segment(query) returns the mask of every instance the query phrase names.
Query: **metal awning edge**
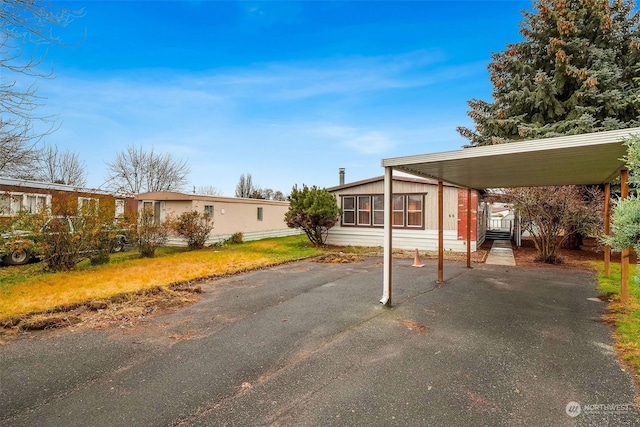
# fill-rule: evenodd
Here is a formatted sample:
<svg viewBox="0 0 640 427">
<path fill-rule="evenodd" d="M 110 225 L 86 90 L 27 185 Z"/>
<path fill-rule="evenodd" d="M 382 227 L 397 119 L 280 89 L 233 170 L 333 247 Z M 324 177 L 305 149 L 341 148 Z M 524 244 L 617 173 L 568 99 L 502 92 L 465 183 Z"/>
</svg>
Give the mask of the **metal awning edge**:
<svg viewBox="0 0 640 427">
<path fill-rule="evenodd" d="M 437 153 L 416 155 L 382 159 L 381 163 L 383 167 L 406 166 L 413 164 L 443 162 L 454 160 L 460 160 L 472 158 L 498 156 L 508 154 L 523 154 L 561 149 L 611 144 L 619 144 L 632 135 L 640 135 L 640 127 L 610 131 L 606 131 L 588 134 L 575 135 L 522 141 L 489 146 L 475 147 Z"/>
</svg>

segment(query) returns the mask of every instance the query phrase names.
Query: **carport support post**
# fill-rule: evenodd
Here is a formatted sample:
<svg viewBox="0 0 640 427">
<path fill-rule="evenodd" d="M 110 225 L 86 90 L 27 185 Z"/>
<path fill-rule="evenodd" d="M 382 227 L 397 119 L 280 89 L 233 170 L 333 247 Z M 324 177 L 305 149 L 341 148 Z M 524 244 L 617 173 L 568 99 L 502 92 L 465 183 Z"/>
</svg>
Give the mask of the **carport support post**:
<svg viewBox="0 0 640 427">
<path fill-rule="evenodd" d="M 610 233 L 610 196 L 611 198 L 610 189 L 610 183 L 606 183 L 605 186 L 604 214 L 604 233 L 607 237 Z M 610 271 L 611 249 L 610 245 L 606 244 L 604 248 L 604 273 L 605 277 L 610 277 Z"/>
<path fill-rule="evenodd" d="M 443 253 L 443 215 L 444 217 L 443 208 L 443 181 L 438 181 L 438 270 L 437 283 L 443 283 Z"/>
<path fill-rule="evenodd" d="M 384 186 L 384 242 L 383 277 L 383 295 L 380 302 L 386 306 L 391 306 L 392 288 L 392 223 L 392 202 L 393 198 L 392 191 L 392 167 L 385 167 Z"/>
<path fill-rule="evenodd" d="M 467 268 L 471 268 L 471 226 L 472 206 L 471 199 L 472 195 L 471 188 L 467 188 L 467 237 L 466 235 L 467 242 Z"/>
<path fill-rule="evenodd" d="M 630 249 L 631 248 L 627 247 L 622 250 L 621 257 L 621 299 L 623 304 L 627 304 L 629 297 L 629 263 Z M 621 182 L 621 199 L 627 199 L 629 190 L 628 185 L 628 170 L 622 170 L 620 178 Z"/>
</svg>

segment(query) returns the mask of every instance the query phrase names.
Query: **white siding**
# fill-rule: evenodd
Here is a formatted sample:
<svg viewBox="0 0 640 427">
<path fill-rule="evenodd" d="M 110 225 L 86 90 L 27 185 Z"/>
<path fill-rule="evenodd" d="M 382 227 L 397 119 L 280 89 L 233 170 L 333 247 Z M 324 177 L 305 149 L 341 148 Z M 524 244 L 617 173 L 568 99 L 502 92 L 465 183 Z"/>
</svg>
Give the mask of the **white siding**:
<svg viewBox="0 0 640 427">
<path fill-rule="evenodd" d="M 430 183 L 393 180 L 393 194 L 424 194 L 425 198 L 423 210 L 425 229 L 394 228 L 392 234 L 394 248 L 403 249 L 437 250 L 438 232 L 438 218 L 437 185 Z M 332 245 L 347 246 L 361 246 L 378 247 L 383 245 L 383 237 L 384 231 L 382 227 L 368 227 L 348 226 L 342 227 L 339 223 L 329 231 L 327 243 Z M 466 239 L 458 239 L 458 187 L 444 186 L 443 191 L 443 210 L 444 250 L 450 250 L 458 252 L 466 252 Z M 338 188 L 332 191 L 340 204 L 340 196 L 351 195 L 364 195 L 383 194 L 384 181 L 376 181 L 343 188 Z M 471 242 L 471 250 L 475 251 L 484 240 L 484 227 L 479 227 L 478 232 L 478 240 Z"/>
<path fill-rule="evenodd" d="M 383 228 L 353 227 L 334 227 L 329 232 L 326 243 L 331 245 L 348 246 L 383 247 Z M 438 237 L 437 230 L 422 230 L 400 229 L 393 229 L 393 248 L 412 250 L 414 249 L 436 251 Z M 457 252 L 462 252 L 466 251 L 466 241 L 457 239 L 457 231 L 453 230 L 445 230 L 443 238 L 444 250 L 451 250 Z M 471 241 L 471 251 L 476 251 L 476 242 Z"/>
<path fill-rule="evenodd" d="M 282 229 L 262 231 L 243 233 L 243 241 L 252 241 L 269 238 L 290 236 L 302 234 L 302 231 L 298 229 L 291 229 Z M 206 246 L 212 245 L 230 238 L 232 234 L 211 234 L 206 242 Z M 167 246 L 186 247 L 186 240 L 180 237 L 173 236 L 168 239 Z"/>
</svg>

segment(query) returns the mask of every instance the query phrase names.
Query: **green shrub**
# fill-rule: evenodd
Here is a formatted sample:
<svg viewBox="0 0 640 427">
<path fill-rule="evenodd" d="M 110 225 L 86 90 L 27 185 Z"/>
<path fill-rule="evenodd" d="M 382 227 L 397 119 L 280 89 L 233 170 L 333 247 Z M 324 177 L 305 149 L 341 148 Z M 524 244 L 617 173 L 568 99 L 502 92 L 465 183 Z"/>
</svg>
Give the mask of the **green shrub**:
<svg viewBox="0 0 640 427">
<path fill-rule="evenodd" d="M 244 237 L 242 232 L 237 232 L 233 234 L 228 238 L 214 244 L 213 246 L 218 247 L 223 247 L 234 244 L 239 244 L 243 243 L 243 239 Z"/>
<path fill-rule="evenodd" d="M 239 244 L 243 243 L 243 233 L 241 232 L 237 232 L 233 234 L 227 240 L 229 244 Z"/>
<path fill-rule="evenodd" d="M 321 189 L 315 186 L 309 187 L 303 184 L 303 188 L 299 189 L 295 185 L 289 197 L 290 204 L 288 212 L 285 215 L 285 222 L 289 228 L 298 228 L 303 230 L 311 242 L 316 245 L 323 245 L 326 240 L 329 229 L 335 225 L 339 219 L 341 213 L 334 196 L 325 189 Z"/>
<path fill-rule="evenodd" d="M 156 220 L 152 211 L 150 210 L 144 210 L 140 215 L 135 234 L 135 242 L 141 257 L 154 257 L 156 248 L 164 244 L 167 240 L 169 230 L 167 225 L 163 224 Z"/>
<path fill-rule="evenodd" d="M 170 226 L 173 231 L 180 236 L 186 239 L 188 250 L 203 249 L 209 235 L 213 228 L 213 219 L 206 213 L 201 214 L 194 210 L 192 211 L 184 212 L 174 220 L 170 221 Z"/>
</svg>

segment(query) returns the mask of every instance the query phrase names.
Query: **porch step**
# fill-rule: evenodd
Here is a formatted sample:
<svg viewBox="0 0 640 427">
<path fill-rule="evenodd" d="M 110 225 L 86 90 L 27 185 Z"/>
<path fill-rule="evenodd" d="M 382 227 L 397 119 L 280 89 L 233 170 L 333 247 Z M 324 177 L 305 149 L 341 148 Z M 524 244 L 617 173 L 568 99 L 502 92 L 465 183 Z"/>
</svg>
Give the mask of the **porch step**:
<svg viewBox="0 0 640 427">
<path fill-rule="evenodd" d="M 506 231 L 494 230 L 487 230 L 485 237 L 485 240 L 510 240 L 511 238 L 510 232 Z"/>
</svg>

